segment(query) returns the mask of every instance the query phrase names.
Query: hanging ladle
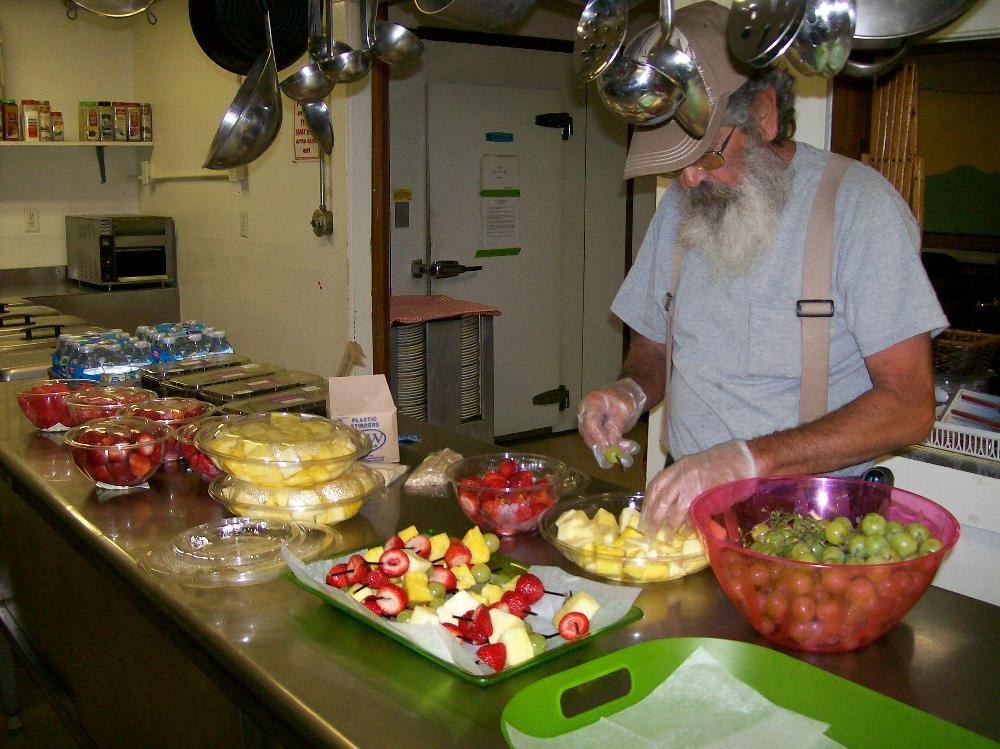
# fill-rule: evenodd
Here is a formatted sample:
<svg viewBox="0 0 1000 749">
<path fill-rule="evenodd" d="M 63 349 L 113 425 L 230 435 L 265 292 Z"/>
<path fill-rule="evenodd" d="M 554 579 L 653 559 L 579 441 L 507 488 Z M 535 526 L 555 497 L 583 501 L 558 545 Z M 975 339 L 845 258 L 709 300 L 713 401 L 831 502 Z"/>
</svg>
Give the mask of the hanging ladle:
<svg viewBox="0 0 1000 749">
<path fill-rule="evenodd" d="M 325 172 L 324 168 L 325 156 L 320 153 L 319 164 L 320 186 L 320 205 L 313 213 L 310 223 L 314 232 L 317 237 L 328 236 L 333 233 L 333 215 L 327 208 L 325 204 Z"/>
<path fill-rule="evenodd" d="M 334 86 L 334 82 L 327 77 L 315 56 L 310 53 L 309 60 L 303 67 L 280 82 L 281 91 L 291 99 L 301 102 L 324 100 Z M 309 31 L 310 39 L 314 39 L 322 33 L 322 25 L 320 0 L 309 0 Z"/>
<path fill-rule="evenodd" d="M 657 23 L 642 32 L 626 46 L 623 51 L 597 78 L 599 96 L 610 110 L 632 123 L 646 125 L 654 120 L 661 121 L 673 115 L 683 99 L 684 93 L 677 81 L 671 78 L 668 72 L 654 66 L 650 61 L 665 47 L 669 47 L 673 13 L 671 0 L 660 0 L 660 16 Z"/>
<path fill-rule="evenodd" d="M 231 169 L 248 164 L 264 153 L 278 134 L 282 120 L 282 110 L 272 37 L 269 8 L 264 0 L 264 26 L 267 47 L 248 72 L 214 137 L 204 167 L 208 169 Z"/>
<path fill-rule="evenodd" d="M 324 153 L 331 154 L 334 146 L 334 132 L 329 109 L 324 100 L 301 102 L 304 119 L 310 132 Z"/>
<path fill-rule="evenodd" d="M 421 56 L 424 50 L 424 46 L 422 40 L 410 30 L 399 24 L 387 21 L 377 20 L 378 0 L 372 0 L 372 6 L 369 12 L 366 39 L 367 46 L 375 56 L 390 65 L 402 64 L 415 60 Z"/>
<path fill-rule="evenodd" d="M 584 81 L 592 81 L 610 64 L 620 50 L 625 39 L 627 24 L 627 6 L 624 0 L 589 0 L 582 11 L 576 30 L 574 45 L 574 69 L 578 78 Z"/>
<path fill-rule="evenodd" d="M 345 44 L 341 47 L 339 42 L 331 43 L 331 55 L 320 61 L 320 65 L 327 78 L 333 82 L 348 83 L 357 81 L 363 78 L 370 71 L 372 54 L 368 49 L 354 49 Z M 332 28 L 333 0 L 327 0 L 327 22 L 328 39 L 332 40 Z M 367 24 L 366 3 L 362 2 L 361 7 L 361 29 L 363 43 L 367 35 Z"/>
</svg>

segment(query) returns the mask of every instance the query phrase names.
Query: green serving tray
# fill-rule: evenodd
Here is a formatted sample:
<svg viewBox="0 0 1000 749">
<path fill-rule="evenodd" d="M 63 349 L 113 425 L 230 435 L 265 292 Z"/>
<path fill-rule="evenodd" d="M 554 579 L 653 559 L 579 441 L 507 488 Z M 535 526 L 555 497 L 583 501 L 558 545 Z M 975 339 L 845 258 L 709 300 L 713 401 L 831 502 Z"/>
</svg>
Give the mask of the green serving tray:
<svg viewBox="0 0 1000 749">
<path fill-rule="evenodd" d="M 298 579 L 291 571 L 286 570 L 280 575 L 320 598 L 332 606 L 405 646 L 462 679 L 481 686 L 489 686 L 550 661 L 566 653 L 584 646 L 595 639 L 642 618 L 643 611 L 635 606 L 619 619 L 574 641 L 567 641 L 515 667 L 506 668 L 496 674 L 486 675 L 470 673 L 430 653 L 392 629 L 369 617 L 346 602 L 311 588 Z M 528 570 L 524 565 L 501 554 L 492 554 L 491 563 L 499 563 L 502 572 L 513 575 Z M 354 552 L 347 552 L 341 556 L 345 558 Z M 354 550 L 361 553 L 365 549 Z"/>
<path fill-rule="evenodd" d="M 644 699 L 700 646 L 713 655 L 730 673 L 775 704 L 831 725 L 825 735 L 851 749 L 894 749 L 961 747 L 965 749 L 1000 746 L 995 742 L 908 705 L 779 652 L 753 644 L 713 638 L 671 638 L 639 643 L 532 683 L 517 693 L 506 705 L 500 719 L 504 737 L 510 745 L 509 727 L 538 738 L 554 737 L 581 728 Z M 624 669 L 632 683 L 628 693 L 568 718 L 561 707 L 564 693 Z"/>
</svg>

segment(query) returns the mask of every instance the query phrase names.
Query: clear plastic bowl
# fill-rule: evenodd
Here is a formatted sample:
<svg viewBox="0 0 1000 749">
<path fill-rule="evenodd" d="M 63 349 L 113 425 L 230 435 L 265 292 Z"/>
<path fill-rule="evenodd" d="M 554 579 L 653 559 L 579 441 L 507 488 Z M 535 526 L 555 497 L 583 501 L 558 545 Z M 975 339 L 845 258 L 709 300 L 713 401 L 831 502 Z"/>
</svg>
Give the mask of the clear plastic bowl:
<svg viewBox="0 0 1000 749">
<path fill-rule="evenodd" d="M 338 421 L 316 415 L 278 412 L 245 416 L 199 430 L 194 438 L 196 447 L 211 458 L 222 471 L 250 484 L 272 487 L 307 488 L 332 481 L 346 472 L 371 450 L 371 441 L 368 436 Z"/>
<path fill-rule="evenodd" d="M 181 456 L 188 467 L 203 479 L 209 481 L 224 474 L 209 456 L 199 450 L 194 442 L 195 435 L 202 426 L 211 427 L 224 421 L 239 418 L 237 415 L 215 414 L 196 418 L 176 427 L 172 427 L 173 437 L 178 443 Z"/>
<path fill-rule="evenodd" d="M 594 575 L 629 584 L 639 584 L 673 580 L 704 569 L 710 563 L 695 531 L 683 528 L 671 537 L 664 533 L 652 539 L 641 534 L 625 533 L 621 525 L 583 523 L 581 513 L 592 522 L 602 509 L 616 520 L 621 518 L 623 510 L 630 508 L 636 517 L 641 511 L 644 495 L 640 492 L 611 492 L 563 501 L 544 514 L 539 527 L 541 535 L 567 559 Z"/>
<path fill-rule="evenodd" d="M 71 426 L 77 426 L 95 419 L 117 416 L 123 407 L 134 403 L 138 403 L 156 397 L 156 393 L 144 388 L 107 385 L 94 385 L 96 386 L 66 396 L 64 400 Z"/>
<path fill-rule="evenodd" d="M 118 413 L 124 416 L 139 416 L 155 420 L 165 424 L 173 430 L 198 418 L 211 415 L 217 411 L 217 407 L 197 399 L 182 397 L 159 397 L 126 406 Z M 167 462 L 179 460 L 181 456 L 180 445 L 172 434 L 165 444 L 163 461 Z"/>
<path fill-rule="evenodd" d="M 350 470 L 331 482 L 303 489 L 292 489 L 281 487 L 261 487 L 243 482 L 226 475 L 216 478 L 209 486 L 209 494 L 234 514 L 257 519 L 292 521 L 330 525 L 345 521 L 358 513 L 366 502 L 382 493 L 385 484 L 381 474 L 357 463 Z"/>
<path fill-rule="evenodd" d="M 37 429 L 45 431 L 62 431 L 68 429 L 71 425 L 65 398 L 73 393 L 93 387 L 97 384 L 93 380 L 81 379 L 50 379 L 19 390 L 16 394 L 17 401 L 26 417 Z"/>
<path fill-rule="evenodd" d="M 504 536 L 532 533 L 537 529 L 540 517 L 562 497 L 582 490 L 589 480 L 586 475 L 555 459 L 538 454 L 505 452 L 466 457 L 447 467 L 445 474 L 455 493 L 462 510 L 480 529 Z M 498 475 L 502 477 L 501 468 L 514 464 L 518 471 L 500 481 L 494 478 Z"/>
<path fill-rule="evenodd" d="M 164 444 L 170 434 L 168 427 L 156 421 L 140 417 L 112 417 L 93 420 L 69 430 L 65 435 L 65 444 L 69 447 L 76 465 L 92 480 L 100 486 L 111 488 L 129 487 L 145 483 L 161 467 Z"/>
<path fill-rule="evenodd" d="M 691 505 L 689 516 L 705 542 L 713 572 L 732 603 L 761 635 L 783 647 L 812 652 L 846 652 L 870 643 L 893 627 L 921 597 L 959 536 L 959 524 L 949 512 L 929 499 L 894 487 L 853 479 L 808 476 L 740 481 L 719 486 L 700 495 Z M 939 551 L 905 561 L 875 564 L 828 564 L 804 562 L 755 552 L 741 543 L 756 523 L 766 522 L 774 510 L 826 519 L 845 516 L 854 521 L 873 511 L 906 525 L 912 522 L 922 522 L 943 545 Z"/>
</svg>

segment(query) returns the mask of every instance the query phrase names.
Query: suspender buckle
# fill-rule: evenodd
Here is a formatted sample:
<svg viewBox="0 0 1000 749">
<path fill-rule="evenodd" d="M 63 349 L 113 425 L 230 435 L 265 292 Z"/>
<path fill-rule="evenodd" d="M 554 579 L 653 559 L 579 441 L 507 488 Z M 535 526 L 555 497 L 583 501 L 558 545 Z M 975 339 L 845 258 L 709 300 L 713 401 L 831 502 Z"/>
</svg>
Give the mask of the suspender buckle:
<svg viewBox="0 0 1000 749">
<path fill-rule="evenodd" d="M 670 292 L 666 292 L 663 297 L 662 302 L 665 312 L 669 314 L 671 312 L 674 300 L 674 295 Z"/>
<path fill-rule="evenodd" d="M 801 299 L 796 301 L 796 316 L 800 318 L 832 318 L 834 315 L 834 301 L 831 299 Z"/>
</svg>

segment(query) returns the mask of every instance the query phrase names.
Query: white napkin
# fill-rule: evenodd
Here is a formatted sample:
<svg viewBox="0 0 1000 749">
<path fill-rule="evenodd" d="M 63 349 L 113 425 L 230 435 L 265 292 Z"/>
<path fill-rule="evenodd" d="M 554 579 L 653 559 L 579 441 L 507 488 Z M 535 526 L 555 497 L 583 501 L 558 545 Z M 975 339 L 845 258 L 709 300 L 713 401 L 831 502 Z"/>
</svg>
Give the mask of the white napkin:
<svg viewBox="0 0 1000 749">
<path fill-rule="evenodd" d="M 508 733 L 515 749 L 585 749 L 618 745 L 638 749 L 657 747 L 680 749 L 831 749 L 842 746 L 824 735 L 829 725 L 773 704 L 749 686 L 732 676 L 721 663 L 703 648 L 698 648 L 662 683 L 641 701 L 595 723 L 556 737 L 540 738 L 527 735 L 508 724 Z"/>
</svg>

